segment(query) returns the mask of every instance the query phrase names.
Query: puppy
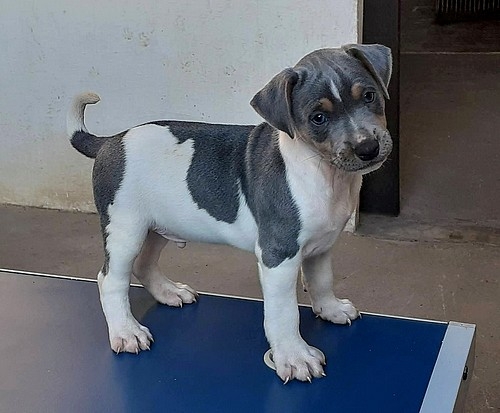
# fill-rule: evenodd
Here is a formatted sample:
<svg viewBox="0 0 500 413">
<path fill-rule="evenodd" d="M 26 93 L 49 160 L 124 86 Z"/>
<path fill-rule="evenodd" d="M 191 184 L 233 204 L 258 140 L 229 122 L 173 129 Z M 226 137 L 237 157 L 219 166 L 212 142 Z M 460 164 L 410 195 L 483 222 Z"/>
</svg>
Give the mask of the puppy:
<svg viewBox="0 0 500 413">
<path fill-rule="evenodd" d="M 99 97 L 91 92 L 77 96 L 68 115 L 68 134 L 75 149 L 95 161 L 93 169 L 93 190 L 104 242 L 105 262 L 98 276 L 101 303 L 108 325 L 111 348 L 116 352 L 137 352 L 151 348 L 152 334 L 132 316 L 128 295 L 130 279 L 132 272 L 160 303 L 175 306 L 196 302 L 197 293 L 189 286 L 169 280 L 159 269 L 158 260 L 162 249 L 169 240 L 182 246 L 188 241 L 228 244 L 255 253 L 264 297 L 264 329 L 272 351 L 277 374 L 285 382 L 294 379 L 306 381 L 323 376 L 325 360 L 320 350 L 308 345 L 300 335 L 296 288 L 299 271 L 303 274 L 315 314 L 334 323 L 349 324 L 360 315 L 351 302 L 334 296 L 331 248 L 357 205 L 362 175 L 379 168 L 391 152 L 392 142 L 386 127 L 384 105 L 391 73 L 391 52 L 382 45 L 351 45 L 335 49 L 321 49 L 308 54 L 293 67 L 280 72 L 254 96 L 250 104 L 266 121 L 258 126 L 223 125 L 173 121 L 150 122 L 109 137 L 98 137 L 88 132 L 84 123 L 85 105 L 99 102 Z"/>
</svg>

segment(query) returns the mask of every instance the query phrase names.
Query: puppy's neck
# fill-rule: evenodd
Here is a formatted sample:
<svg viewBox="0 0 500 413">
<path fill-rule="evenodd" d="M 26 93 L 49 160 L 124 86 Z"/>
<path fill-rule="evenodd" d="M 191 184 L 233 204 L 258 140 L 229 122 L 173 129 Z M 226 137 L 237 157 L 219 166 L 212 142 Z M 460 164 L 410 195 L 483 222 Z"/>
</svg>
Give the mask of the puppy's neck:
<svg viewBox="0 0 500 413">
<path fill-rule="evenodd" d="M 323 160 L 318 152 L 306 142 L 298 138 L 293 139 L 285 132 L 279 131 L 278 139 L 280 151 L 287 167 L 287 169 L 293 169 L 302 174 L 305 175 L 312 173 L 316 176 L 320 174 L 326 177 L 330 177 L 336 174 L 337 168 L 333 165 Z"/>
<path fill-rule="evenodd" d="M 349 197 L 355 197 L 359 194 L 359 190 L 361 186 L 362 174 L 344 171 L 322 159 L 316 150 L 307 143 L 300 139 L 292 139 L 288 134 L 280 131 L 278 137 L 279 148 L 286 166 L 287 176 L 296 182 L 300 182 L 303 187 L 317 193 L 323 193 L 328 198 L 344 197 L 347 191 Z"/>
</svg>

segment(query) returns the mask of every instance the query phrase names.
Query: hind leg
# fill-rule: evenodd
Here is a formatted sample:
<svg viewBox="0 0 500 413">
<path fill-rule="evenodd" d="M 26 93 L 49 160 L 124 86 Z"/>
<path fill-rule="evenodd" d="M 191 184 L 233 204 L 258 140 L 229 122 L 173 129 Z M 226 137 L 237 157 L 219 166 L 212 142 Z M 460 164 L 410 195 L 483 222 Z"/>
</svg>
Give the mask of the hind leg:
<svg viewBox="0 0 500 413">
<path fill-rule="evenodd" d="M 187 285 L 175 282 L 170 280 L 163 274 L 158 265 L 158 261 L 162 250 L 168 242 L 166 238 L 152 231 L 149 231 L 141 251 L 134 264 L 133 269 L 134 274 L 158 302 L 171 306 L 182 307 L 182 305 L 195 302 L 198 295 L 195 290 Z"/>
<path fill-rule="evenodd" d="M 148 329 L 140 324 L 132 314 L 128 295 L 133 263 L 139 252 L 147 232 L 147 226 L 135 217 L 136 216 L 112 216 L 110 223 L 105 227 L 104 234 L 106 260 L 103 269 L 98 276 L 98 281 L 101 303 L 108 326 L 110 346 L 116 353 L 123 352 L 137 353 L 141 350 L 149 349 L 152 340 L 152 336 Z"/>
</svg>

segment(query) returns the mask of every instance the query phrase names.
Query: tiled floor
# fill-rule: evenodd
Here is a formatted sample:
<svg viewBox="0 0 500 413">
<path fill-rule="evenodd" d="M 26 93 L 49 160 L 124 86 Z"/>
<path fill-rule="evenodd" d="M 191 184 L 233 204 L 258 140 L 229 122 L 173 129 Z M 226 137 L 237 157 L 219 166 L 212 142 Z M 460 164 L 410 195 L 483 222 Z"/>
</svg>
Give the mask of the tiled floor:
<svg viewBox="0 0 500 413">
<path fill-rule="evenodd" d="M 385 240 L 382 232 L 376 236 L 344 234 L 335 247 L 336 288 L 339 296 L 349 296 L 361 310 L 415 317 L 468 322 L 477 324 L 476 364 L 469 395 L 467 412 L 483 412 L 500 411 L 500 325 L 497 318 L 500 313 L 500 250 L 498 246 L 469 242 L 432 241 L 418 242 Z M 0 211 L 0 268 L 17 269 L 94 278 L 102 263 L 101 243 L 98 221 L 95 215 L 7 206 L 1 206 Z M 161 259 L 162 268 L 172 279 L 188 283 L 196 290 L 255 297 L 261 296 L 253 255 L 227 247 L 208 245 L 188 244 L 184 250 L 168 245 Z M 307 303 L 307 295 L 299 291 L 300 300 Z"/>
</svg>

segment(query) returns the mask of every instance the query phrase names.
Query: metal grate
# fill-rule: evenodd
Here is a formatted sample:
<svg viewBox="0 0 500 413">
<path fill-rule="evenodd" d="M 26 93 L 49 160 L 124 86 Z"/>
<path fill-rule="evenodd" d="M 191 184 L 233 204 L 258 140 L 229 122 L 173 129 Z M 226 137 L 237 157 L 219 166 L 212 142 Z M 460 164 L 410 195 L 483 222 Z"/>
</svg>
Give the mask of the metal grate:
<svg viewBox="0 0 500 413">
<path fill-rule="evenodd" d="M 451 22 L 475 19 L 494 19 L 500 17 L 500 0 L 436 0 L 436 15 L 439 22 Z"/>
</svg>

